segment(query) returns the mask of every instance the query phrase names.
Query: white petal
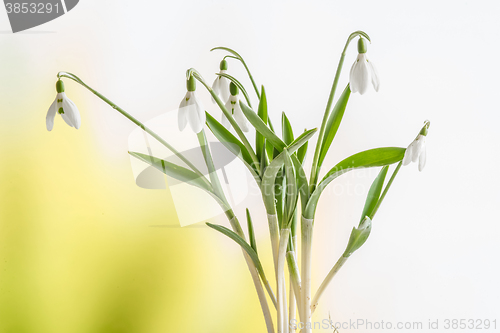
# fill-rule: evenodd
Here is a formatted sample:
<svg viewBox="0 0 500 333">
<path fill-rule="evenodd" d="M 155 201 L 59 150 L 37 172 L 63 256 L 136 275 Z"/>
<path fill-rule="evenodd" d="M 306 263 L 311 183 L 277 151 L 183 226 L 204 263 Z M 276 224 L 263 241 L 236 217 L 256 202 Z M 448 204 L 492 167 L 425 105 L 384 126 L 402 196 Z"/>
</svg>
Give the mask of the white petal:
<svg viewBox="0 0 500 333">
<path fill-rule="evenodd" d="M 74 128 L 79 129 L 81 124 L 81 120 L 79 111 L 77 107 L 74 102 L 70 100 L 67 96 L 64 96 L 62 106 L 63 104 L 63 109 L 64 113 L 68 118 Z"/>
<path fill-rule="evenodd" d="M 54 119 L 57 111 L 56 106 L 57 99 L 54 100 L 54 101 L 49 108 L 49 109 L 46 116 L 46 127 L 48 131 L 51 131 L 53 129 L 54 123 Z"/>
<path fill-rule="evenodd" d="M 350 73 L 350 83 L 352 92 L 360 92 L 358 93 L 363 94 L 368 90 L 370 75 L 366 59 L 366 55 L 364 54 L 358 54 L 357 61 L 353 66 Z"/>
<path fill-rule="evenodd" d="M 358 61 L 356 60 L 352 66 L 350 72 L 350 76 L 349 80 L 350 84 L 350 89 L 352 93 L 354 93 L 358 92 L 357 83 L 354 79 L 354 74 Z"/>
<path fill-rule="evenodd" d="M 249 131 L 248 122 L 240 107 L 239 103 L 237 102 L 234 108 L 234 116 L 235 120 L 239 126 L 242 130 L 242 131 L 247 132 Z"/>
<path fill-rule="evenodd" d="M 418 167 L 419 171 L 422 171 L 424 169 L 426 162 L 426 150 L 425 143 L 422 147 L 422 149 L 419 156 L 419 162 Z"/>
<path fill-rule="evenodd" d="M 189 104 L 186 108 L 187 119 L 192 129 L 195 133 L 199 133 L 202 130 L 205 123 L 205 115 L 203 107 L 197 97 L 194 91 L 191 95 L 191 100 L 187 103 Z M 191 102 L 193 103 L 188 103 Z"/>
<path fill-rule="evenodd" d="M 187 118 L 186 107 L 188 103 L 188 100 L 191 99 L 191 92 L 188 91 L 182 100 L 179 106 L 178 113 L 178 127 L 180 131 L 184 130 L 187 124 Z"/>
<path fill-rule="evenodd" d="M 71 127 L 74 127 L 72 122 L 70 118 L 64 113 L 62 114 L 61 115 L 61 116 L 67 125 Z"/>
<path fill-rule="evenodd" d="M 220 94 L 223 101 L 227 101 L 228 100 L 230 95 L 229 86 L 229 81 L 227 78 L 223 77 L 221 77 L 220 80 Z M 223 72 L 225 72 L 224 70 Z"/>
<path fill-rule="evenodd" d="M 227 101 L 225 105 L 225 107 L 230 114 L 233 114 L 234 105 L 231 103 L 232 99 L 232 95 Z M 223 112 L 222 119 L 222 124 L 228 129 L 232 128 L 231 127 L 231 124 L 229 120 Z"/>
<path fill-rule="evenodd" d="M 376 91 L 378 92 L 380 85 L 379 76 L 378 78 L 378 73 L 375 67 L 371 61 L 368 61 L 368 67 L 370 71 L 371 79 L 372 84 L 375 90 Z"/>
<path fill-rule="evenodd" d="M 212 89 L 215 94 L 218 95 L 220 94 L 220 81 L 219 76 L 217 76 L 212 85 Z M 215 103 L 217 102 L 215 100 L 212 95 L 212 102 Z"/>
<path fill-rule="evenodd" d="M 187 120 L 186 107 L 181 107 L 183 108 L 179 108 L 178 113 L 178 127 L 180 131 L 183 131 L 185 128 L 187 124 Z"/>
<path fill-rule="evenodd" d="M 425 140 L 424 136 L 420 135 L 418 135 L 416 140 L 413 142 L 414 148 L 412 154 L 412 162 L 417 162 L 419 156 L 422 150 L 423 145 L 425 144 Z"/>
<path fill-rule="evenodd" d="M 404 166 L 408 165 L 411 161 L 412 152 L 413 148 L 413 141 L 408 147 L 405 152 L 402 165 Z"/>
</svg>

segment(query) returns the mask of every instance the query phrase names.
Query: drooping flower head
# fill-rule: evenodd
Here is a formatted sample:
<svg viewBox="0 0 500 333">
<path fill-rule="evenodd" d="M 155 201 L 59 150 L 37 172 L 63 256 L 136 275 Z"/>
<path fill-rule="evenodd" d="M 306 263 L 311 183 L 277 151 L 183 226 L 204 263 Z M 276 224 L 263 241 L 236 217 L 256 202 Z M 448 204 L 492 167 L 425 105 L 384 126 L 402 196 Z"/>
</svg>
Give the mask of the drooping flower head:
<svg viewBox="0 0 500 333">
<path fill-rule="evenodd" d="M 180 131 L 183 131 L 188 122 L 193 131 L 198 134 L 202 130 L 206 120 L 205 110 L 201 102 L 196 95 L 196 82 L 194 77 L 190 76 L 186 83 L 187 87 L 187 92 L 184 98 L 181 102 L 179 106 L 178 115 L 178 126 Z"/>
<path fill-rule="evenodd" d="M 218 75 L 216 79 L 214 81 L 212 87 L 214 93 L 219 96 L 219 97 L 224 102 L 228 100 L 230 94 L 229 89 L 229 81 L 226 77 L 219 75 Z M 228 66 L 227 62 L 224 58 L 220 64 L 220 70 L 219 74 L 225 74 L 227 71 Z M 212 102 L 215 103 L 215 100 L 212 96 Z"/>
<path fill-rule="evenodd" d="M 58 80 L 56 84 L 56 89 L 57 93 L 56 97 L 54 101 L 49 108 L 46 118 L 46 126 L 48 131 L 51 131 L 53 129 L 56 113 L 61 115 L 63 119 L 69 126 L 74 128 L 79 129 L 81 124 L 81 120 L 78 108 L 66 95 L 63 81 Z"/>
<path fill-rule="evenodd" d="M 350 88 L 353 93 L 359 92 L 362 96 L 368 89 L 371 82 L 376 92 L 379 90 L 380 83 L 377 72 L 372 62 L 368 60 L 366 55 L 367 49 L 367 43 L 364 38 L 360 37 L 358 41 L 358 56 L 351 69 L 350 74 Z"/>
<path fill-rule="evenodd" d="M 249 131 L 248 121 L 243 113 L 239 104 L 239 99 L 238 95 L 239 93 L 239 89 L 232 81 L 229 86 L 230 96 L 227 101 L 225 105 L 226 109 L 233 115 L 234 119 L 241 129 L 242 131 L 247 132 Z M 222 123 L 227 129 L 231 129 L 231 125 L 224 113 L 222 116 Z"/>
<path fill-rule="evenodd" d="M 416 138 L 408 147 L 405 152 L 402 165 L 405 166 L 412 162 L 418 162 L 418 168 L 421 172 L 425 166 L 426 162 L 426 137 L 428 133 L 428 129 L 430 125 L 430 121 L 427 120 L 419 133 Z"/>
</svg>

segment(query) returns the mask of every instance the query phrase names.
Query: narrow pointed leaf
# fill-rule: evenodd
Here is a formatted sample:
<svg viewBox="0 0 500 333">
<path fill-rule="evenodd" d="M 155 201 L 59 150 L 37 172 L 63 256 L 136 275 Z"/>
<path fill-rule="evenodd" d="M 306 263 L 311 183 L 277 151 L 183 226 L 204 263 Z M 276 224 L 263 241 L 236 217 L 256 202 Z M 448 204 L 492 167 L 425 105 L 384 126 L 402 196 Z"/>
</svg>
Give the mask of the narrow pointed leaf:
<svg viewBox="0 0 500 333">
<path fill-rule="evenodd" d="M 297 154 L 297 158 L 301 164 L 303 164 L 307 153 L 308 143 L 307 141 L 302 147 L 298 149 Z M 304 130 L 307 131 L 307 129 Z"/>
<path fill-rule="evenodd" d="M 286 145 L 289 145 L 294 139 L 293 131 L 290 122 L 285 113 L 284 111 L 282 114 L 282 132 L 283 140 Z"/>
<path fill-rule="evenodd" d="M 236 138 L 232 133 L 221 124 L 206 111 L 206 119 L 208 127 L 218 140 L 229 150 L 243 161 L 254 177 L 260 184 L 259 170 L 255 169 L 252 159 L 249 153 L 243 143 Z"/>
<path fill-rule="evenodd" d="M 263 123 L 267 125 L 268 121 L 267 100 L 265 92 L 264 86 L 262 86 L 261 91 L 261 98 L 259 102 L 258 111 L 258 116 L 262 119 Z M 263 135 L 258 132 L 260 131 L 256 131 L 256 149 L 257 157 L 259 161 L 262 161 L 262 154 L 263 148 L 265 144 L 265 139 Z"/>
<path fill-rule="evenodd" d="M 335 105 L 329 117 L 327 124 L 325 128 L 325 134 L 322 145 L 318 162 L 318 165 L 320 168 L 337 132 L 341 122 L 351 93 L 349 85 L 347 86 Z"/>
<path fill-rule="evenodd" d="M 319 198 L 322 192 L 328 184 L 341 175 L 352 170 L 361 168 L 385 166 L 401 161 L 404 155 L 405 149 L 397 147 L 386 147 L 367 150 L 356 154 L 349 157 L 340 162 L 329 171 L 311 194 L 303 216 L 310 219 L 314 218 L 314 215 Z"/>
<path fill-rule="evenodd" d="M 290 226 L 291 220 L 295 211 L 298 199 L 298 193 L 295 173 L 294 170 L 293 163 L 287 149 L 284 149 L 284 166 L 286 178 L 286 184 L 285 191 L 282 192 L 285 194 L 285 204 L 284 211 L 283 228 L 289 228 Z"/>
<path fill-rule="evenodd" d="M 223 226 L 211 224 L 212 223 L 206 223 L 209 227 L 218 231 L 227 236 L 234 241 L 249 255 L 253 262 L 263 281 L 267 283 L 267 279 L 264 272 L 263 268 L 256 252 L 244 239 L 237 234 L 231 230 Z"/>
<path fill-rule="evenodd" d="M 240 100 L 240 105 L 242 110 L 246 117 L 256 130 L 261 134 L 280 152 L 286 147 L 286 144 L 272 131 L 270 129 L 262 120 L 251 108 L 241 101 Z"/>
<path fill-rule="evenodd" d="M 192 171 L 182 167 L 170 162 L 155 157 L 140 153 L 134 152 L 129 152 L 129 154 L 148 164 L 152 165 L 154 167 L 165 174 L 180 181 L 188 183 L 191 185 L 198 187 L 208 192 L 213 193 L 213 189 L 209 182 L 204 177 L 200 177 Z"/>
<path fill-rule="evenodd" d="M 361 222 L 366 216 L 370 217 L 372 213 L 380 197 L 380 196 L 388 170 L 389 166 L 384 166 L 381 170 L 376 178 L 372 184 L 368 193 L 367 197 L 361 217 Z"/>
</svg>

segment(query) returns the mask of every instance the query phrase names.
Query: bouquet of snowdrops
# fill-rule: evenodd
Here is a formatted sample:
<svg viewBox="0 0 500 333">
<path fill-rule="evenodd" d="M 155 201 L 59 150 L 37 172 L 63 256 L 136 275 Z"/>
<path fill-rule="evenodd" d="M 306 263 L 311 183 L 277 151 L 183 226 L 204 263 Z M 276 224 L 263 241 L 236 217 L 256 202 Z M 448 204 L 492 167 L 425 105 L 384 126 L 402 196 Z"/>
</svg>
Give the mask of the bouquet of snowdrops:
<svg viewBox="0 0 500 333">
<path fill-rule="evenodd" d="M 60 114 L 67 124 L 78 129 L 81 123 L 78 109 L 66 95 L 62 78 L 71 79 L 88 89 L 161 143 L 185 164 L 181 166 L 157 157 L 135 152 L 128 152 L 133 156 L 154 167 L 163 173 L 206 192 L 221 206 L 232 228 L 206 223 L 212 228 L 230 238 L 240 246 L 254 283 L 263 312 L 268 332 L 288 333 L 297 329 L 307 333 L 312 332 L 313 327 L 311 318 L 323 294 L 335 275 L 352 254 L 364 244 L 369 236 L 374 218 L 402 165 L 418 161 L 418 167 L 421 171 L 425 164 L 425 141 L 430 123 L 426 121 L 415 139 L 407 148 L 389 147 L 366 150 L 348 157 L 338 163 L 320 180 L 318 176 L 325 158 L 340 126 L 351 93 L 364 93 L 372 86 L 377 91 L 379 87 L 379 80 L 375 68 L 366 55 L 369 36 L 361 31 L 356 31 L 349 36 L 342 53 L 316 142 L 310 176 L 305 175 L 304 165 L 309 140 L 316 134 L 317 129 L 307 130 L 295 137 L 288 117 L 283 112 L 281 124 L 282 137 L 278 136 L 269 116 L 264 86 L 259 90 L 244 59 L 234 50 L 223 47 L 214 48 L 228 53 L 220 63 L 220 69 L 213 84 L 209 85 L 197 70 L 191 68 L 187 72 L 187 93 L 180 104 L 178 114 L 178 127 L 183 131 L 188 125 L 197 136 L 208 173 L 207 177 L 184 155 L 142 123 L 71 73 L 59 72 L 56 85 L 57 95 L 47 114 L 46 123 L 48 131 L 52 130 L 56 114 Z M 311 290 L 311 250 L 316 208 L 323 190 L 334 180 L 341 175 L 352 170 L 380 166 L 380 171 L 370 187 L 358 226 L 353 228 L 345 250 L 315 293 Z M 205 134 L 205 125 L 226 148 L 237 156 L 250 172 L 261 191 L 266 210 L 274 262 L 274 274 L 265 273 L 260 259 L 263 254 L 257 250 L 252 218 L 248 208 L 246 216 L 246 234 L 224 193 L 215 168 L 210 147 Z M 350 81 L 334 104 L 334 98 L 347 47 L 357 37 L 358 55 L 350 71 Z M 254 107 L 246 89 L 237 79 L 227 73 L 229 58 L 236 59 L 245 67 L 253 86 L 258 102 Z M 205 111 L 197 96 L 196 87 L 197 80 L 208 91 L 224 115 L 220 122 Z M 244 133 L 252 129 L 256 131 L 255 145 L 250 143 Z M 268 279 L 273 274 L 277 282 L 272 286 Z M 389 166 L 396 164 L 388 181 Z M 276 311 L 276 327 L 273 321 L 272 311 Z M 289 288 L 285 285 L 285 274 L 288 274 Z"/>
</svg>

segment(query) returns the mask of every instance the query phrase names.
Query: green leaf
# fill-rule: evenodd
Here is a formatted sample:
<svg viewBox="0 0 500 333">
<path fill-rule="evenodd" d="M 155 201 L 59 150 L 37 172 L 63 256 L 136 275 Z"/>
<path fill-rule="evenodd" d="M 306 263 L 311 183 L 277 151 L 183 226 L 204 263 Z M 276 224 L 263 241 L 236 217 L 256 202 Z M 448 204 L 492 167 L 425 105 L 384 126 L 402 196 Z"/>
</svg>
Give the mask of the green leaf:
<svg viewBox="0 0 500 333">
<path fill-rule="evenodd" d="M 255 167 L 251 157 L 245 146 L 228 130 L 207 112 L 206 113 L 206 121 L 208 126 L 211 131 L 220 142 L 229 150 L 241 159 L 250 171 L 256 180 L 260 183 L 260 179 L 259 172 Z"/>
<path fill-rule="evenodd" d="M 318 166 L 320 168 L 337 132 L 341 122 L 351 93 L 349 83 L 338 100 L 333 109 L 330 115 L 327 123 L 325 129 L 325 133 L 321 149 L 319 159 Z"/>
<path fill-rule="evenodd" d="M 286 184 L 285 191 L 283 191 L 285 195 L 285 202 L 283 224 L 283 228 L 289 228 L 290 226 L 291 220 L 295 211 L 298 199 L 298 193 L 295 173 L 294 170 L 293 163 L 287 149 L 284 149 L 284 166 L 286 178 Z"/>
<path fill-rule="evenodd" d="M 242 110 L 246 117 L 256 130 L 261 134 L 280 152 L 286 147 L 286 144 L 272 131 L 270 129 L 254 111 L 244 103 L 240 99 L 240 105 Z"/>
<path fill-rule="evenodd" d="M 286 145 L 289 145 L 294 139 L 293 131 L 290 122 L 287 117 L 284 111 L 282 114 L 282 132 L 283 140 Z"/>
<path fill-rule="evenodd" d="M 237 234 L 231 230 L 223 226 L 211 224 L 212 223 L 206 223 L 209 227 L 214 229 L 229 237 L 242 247 L 243 250 L 249 255 L 253 262 L 263 281 L 267 283 L 267 279 L 264 272 L 263 268 L 256 252 L 244 239 Z"/>
<path fill-rule="evenodd" d="M 247 208 L 246 211 L 248 229 L 250 244 L 253 250 L 257 253 L 257 247 L 255 238 L 255 234 L 253 225 L 251 217 L 250 212 Z"/>
<path fill-rule="evenodd" d="M 258 115 L 264 123 L 265 124 L 267 125 L 268 121 L 267 100 L 265 92 L 264 86 L 262 86 L 261 91 L 261 97 L 258 108 Z M 265 140 L 264 136 L 257 131 L 256 132 L 256 149 L 257 157 L 259 161 L 262 161 L 262 154 L 263 148 L 265 144 Z"/>
<path fill-rule="evenodd" d="M 151 156 L 140 153 L 134 152 L 129 152 L 129 154 L 148 164 L 152 165 L 154 167 L 165 174 L 180 181 L 188 183 L 191 185 L 198 187 L 208 192 L 213 194 L 213 189 L 210 183 L 204 177 L 200 177 L 192 171 L 182 167 L 170 162 Z"/>
<path fill-rule="evenodd" d="M 361 217 L 361 222 L 366 216 L 370 217 L 373 211 L 376 206 L 380 196 L 388 170 L 389 166 L 384 166 L 381 170 L 376 178 L 373 182 L 368 193 L 367 197 Z"/>
<path fill-rule="evenodd" d="M 343 256 L 348 257 L 362 246 L 366 241 L 370 234 L 372 225 L 371 219 L 367 215 L 360 224 L 358 228 L 353 228 L 350 237 L 348 244 L 344 252 Z"/>
<path fill-rule="evenodd" d="M 308 143 L 307 141 L 302 147 L 298 149 L 297 153 L 297 157 L 300 163 L 303 164 L 307 153 Z M 307 131 L 307 129 L 304 130 Z"/>
<path fill-rule="evenodd" d="M 303 215 L 306 218 L 313 219 L 317 204 L 321 193 L 328 184 L 341 175 L 352 170 L 361 168 L 376 167 L 388 165 L 401 161 L 405 152 L 405 148 L 393 147 L 386 147 L 367 150 L 356 154 L 349 157 L 340 162 L 329 171 L 318 185 L 310 197 Z"/>
</svg>

